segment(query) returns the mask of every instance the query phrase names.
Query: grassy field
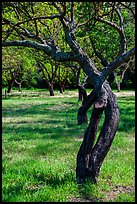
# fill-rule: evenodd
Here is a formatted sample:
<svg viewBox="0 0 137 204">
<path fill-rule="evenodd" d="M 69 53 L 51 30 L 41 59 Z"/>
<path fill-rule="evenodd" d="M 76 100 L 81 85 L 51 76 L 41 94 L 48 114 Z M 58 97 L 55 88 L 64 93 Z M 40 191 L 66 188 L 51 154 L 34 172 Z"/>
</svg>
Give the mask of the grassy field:
<svg viewBox="0 0 137 204">
<path fill-rule="evenodd" d="M 109 152 L 101 168 L 99 179 L 97 185 L 93 185 L 88 182 L 81 186 L 77 186 L 75 173 L 76 163 L 76 158 L 87 124 L 80 126 L 77 125 L 77 111 L 81 104 L 77 99 L 77 92 L 73 91 L 66 91 L 64 95 L 55 92 L 55 97 L 49 97 L 47 92 L 26 92 L 19 94 L 12 94 L 6 99 L 2 99 L 2 186 L 2 198 L 3 202 L 58 202 L 66 201 L 71 202 L 126 202 L 135 202 L 135 191 L 134 187 L 135 177 L 135 157 L 134 153 L 135 147 L 134 135 L 135 129 L 135 105 L 134 96 L 126 96 L 122 97 L 118 96 L 118 102 L 121 115 L 121 121 L 117 132 Z M 91 108 L 87 113 L 90 118 Z"/>
</svg>

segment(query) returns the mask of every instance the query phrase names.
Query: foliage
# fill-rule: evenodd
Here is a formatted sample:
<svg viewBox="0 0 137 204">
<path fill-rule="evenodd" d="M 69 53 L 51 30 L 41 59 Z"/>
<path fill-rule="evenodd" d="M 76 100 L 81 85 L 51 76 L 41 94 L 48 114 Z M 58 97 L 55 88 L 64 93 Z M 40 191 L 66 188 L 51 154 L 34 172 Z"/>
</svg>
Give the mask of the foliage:
<svg viewBox="0 0 137 204">
<path fill-rule="evenodd" d="M 35 83 L 35 61 L 33 57 L 32 52 L 31 50 L 15 47 L 9 47 L 7 48 L 3 48 L 2 53 L 2 71 L 3 69 L 2 76 L 2 81 L 4 85 L 7 85 L 9 79 L 10 80 L 12 77 L 12 73 L 17 73 L 17 77 L 16 79 L 20 81 L 23 80 L 26 84 L 28 83 L 34 85 Z"/>
<path fill-rule="evenodd" d="M 2 29 L 3 33 L 2 37 L 9 40 L 24 39 L 30 40 L 42 43 L 48 42 L 49 45 L 52 44 L 60 49 L 60 50 L 65 52 L 70 51 L 70 47 L 66 41 L 63 26 L 60 21 L 58 17 L 54 18 L 52 16 L 59 14 L 59 10 L 62 10 L 66 5 L 66 16 L 72 24 L 70 24 L 72 30 L 75 34 L 76 39 L 78 43 L 83 50 L 92 60 L 95 64 L 100 71 L 103 67 L 99 59 L 95 54 L 89 38 L 92 38 L 96 46 L 96 48 L 107 60 L 111 62 L 115 59 L 118 54 L 120 47 L 120 35 L 118 31 L 114 27 L 99 21 L 95 18 L 102 17 L 107 21 L 114 23 L 118 26 L 120 25 L 120 20 L 116 12 L 114 12 L 114 7 L 117 6 L 118 2 L 74 2 L 74 13 L 72 13 L 72 5 L 70 1 L 65 3 L 61 2 L 56 3 L 46 2 L 2 2 L 2 8 L 3 6 L 2 15 L 4 21 Z M 30 52 L 25 50 L 26 51 L 19 51 L 22 49 L 14 48 L 10 49 L 10 51 L 3 51 L 3 58 L 5 58 L 4 62 L 3 60 L 4 65 L 6 60 L 8 65 L 12 55 L 16 53 L 16 58 L 14 55 L 14 61 L 20 61 L 21 55 L 24 61 L 22 65 L 24 71 L 21 72 L 25 75 L 21 77 L 26 77 L 27 68 L 33 70 L 34 59 L 34 55 L 37 55 L 37 51 Z M 134 46 L 134 40 L 135 36 L 134 34 L 135 26 L 134 19 L 131 14 L 130 10 L 127 8 L 130 2 L 126 2 L 126 7 L 119 3 L 118 6 L 122 15 L 123 21 L 123 26 L 125 30 L 125 34 L 127 42 L 127 50 L 131 49 L 132 46 Z M 6 80 L 10 77 L 8 71 L 3 73 L 3 84 L 6 84 Z M 36 77 L 38 80 L 42 77 L 39 78 L 38 74 L 30 78 L 32 79 L 31 85 L 34 84 L 36 85 Z M 72 78 L 72 75 L 69 68 L 69 76 L 67 73 L 67 81 L 70 82 Z M 66 72 L 66 68 L 63 72 L 62 68 L 64 69 L 65 65 L 62 64 L 61 67 L 62 78 Z M 46 57 L 50 64 L 54 64 L 52 58 Z M 39 60 L 43 60 L 43 54 L 39 54 Z M 131 2 L 130 6 L 134 8 L 134 2 Z M 10 63 L 13 65 L 13 58 Z M 71 82 L 75 85 L 75 80 Z M 73 14 L 74 21 L 73 23 L 72 16 Z M 32 61 L 32 67 L 29 66 Z M 51 73 L 50 68 L 49 66 L 49 72 Z M 59 80 L 57 77 L 55 81 Z M 130 81 L 133 79 L 131 77 Z"/>
</svg>

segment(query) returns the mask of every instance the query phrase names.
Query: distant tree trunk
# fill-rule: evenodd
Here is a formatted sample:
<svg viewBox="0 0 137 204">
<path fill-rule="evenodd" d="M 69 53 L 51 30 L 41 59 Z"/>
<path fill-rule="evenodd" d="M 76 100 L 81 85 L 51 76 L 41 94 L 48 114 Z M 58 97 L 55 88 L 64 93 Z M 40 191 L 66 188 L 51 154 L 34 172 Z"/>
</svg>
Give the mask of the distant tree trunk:
<svg viewBox="0 0 137 204">
<path fill-rule="evenodd" d="M 87 98 L 87 93 L 84 87 L 84 86 L 78 84 L 78 101 L 82 101 Z"/>
<path fill-rule="evenodd" d="M 18 88 L 19 92 L 22 92 L 22 87 L 21 89 L 22 82 L 25 80 L 23 80 L 20 82 L 19 83 L 16 79 L 15 81 L 18 85 Z"/>
<path fill-rule="evenodd" d="M 18 75 L 18 70 L 14 71 L 13 72 L 11 71 L 10 70 L 11 78 L 12 79 L 8 80 L 8 88 L 7 93 L 10 93 L 13 85 Z"/>
<path fill-rule="evenodd" d="M 122 83 L 118 82 L 116 83 L 118 92 L 120 92 L 121 88 L 120 84 Z"/>
<path fill-rule="evenodd" d="M 63 93 L 65 89 L 65 84 L 64 83 L 60 83 L 59 85 L 59 89 L 60 93 Z"/>
<path fill-rule="evenodd" d="M 5 90 L 5 99 L 7 99 L 7 90 Z"/>
<path fill-rule="evenodd" d="M 78 84 L 79 97 L 78 96 L 79 101 L 82 101 L 82 104 L 85 103 L 85 102 L 87 98 L 87 93 L 84 87 L 85 86 L 79 85 Z M 88 123 L 88 120 L 87 113 L 85 113 L 84 116 L 83 122 L 86 123 Z"/>
<path fill-rule="evenodd" d="M 10 93 L 15 80 L 16 79 L 12 79 L 8 81 L 8 88 L 7 93 Z"/>
<path fill-rule="evenodd" d="M 53 87 L 55 76 L 56 78 L 56 73 L 58 68 L 58 64 L 55 64 L 55 70 L 53 70 L 53 64 L 52 67 L 52 74 L 51 75 L 53 76 L 50 76 L 50 74 L 48 70 L 44 64 L 42 62 L 38 61 L 37 64 L 39 68 L 39 71 L 42 71 L 44 77 L 47 84 L 48 84 L 48 88 L 49 90 L 50 96 L 54 96 L 54 91 Z"/>
<path fill-rule="evenodd" d="M 94 104 L 94 108 L 93 108 L 91 117 L 89 125 L 85 133 L 84 138 L 77 156 L 76 178 L 77 178 L 78 183 L 81 183 L 87 179 L 89 179 L 93 182 L 96 183 L 98 175 L 99 175 L 100 168 L 110 148 L 119 124 L 119 112 L 117 104 L 117 100 L 116 96 L 112 92 L 110 87 L 107 83 L 105 86 L 105 91 L 106 93 L 104 95 L 104 89 L 102 92 L 98 93 L 98 97 L 94 92 L 94 90 L 90 95 L 90 104 Z M 98 137 L 96 144 L 94 144 L 99 124 L 103 111 L 105 112 L 105 116 L 104 123 L 99 136 Z M 81 117 L 83 117 L 79 111 L 78 120 L 80 123 Z"/>
<path fill-rule="evenodd" d="M 48 83 L 48 85 L 50 96 L 54 96 L 54 94 L 53 83 L 51 82 L 52 83 Z"/>
<path fill-rule="evenodd" d="M 68 74 L 68 70 L 65 70 L 64 73 L 61 74 L 61 68 L 62 67 L 58 66 L 58 72 L 57 76 L 59 85 L 59 89 L 60 93 L 63 93 L 65 89 L 65 85 L 67 80 Z"/>
<path fill-rule="evenodd" d="M 22 92 L 21 83 L 19 83 L 19 88 L 18 86 L 19 92 Z"/>
</svg>

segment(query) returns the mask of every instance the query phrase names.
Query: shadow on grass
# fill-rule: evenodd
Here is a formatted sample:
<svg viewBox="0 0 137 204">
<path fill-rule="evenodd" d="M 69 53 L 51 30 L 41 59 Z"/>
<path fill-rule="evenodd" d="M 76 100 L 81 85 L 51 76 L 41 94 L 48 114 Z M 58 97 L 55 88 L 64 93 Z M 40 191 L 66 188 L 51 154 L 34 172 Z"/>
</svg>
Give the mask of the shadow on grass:
<svg viewBox="0 0 137 204">
<path fill-rule="evenodd" d="M 125 107 L 127 108 L 120 108 L 120 121 L 118 129 L 118 131 L 124 132 L 128 133 L 131 132 L 131 129 L 135 128 L 135 109 L 128 107 L 129 108 Z"/>
<path fill-rule="evenodd" d="M 77 117 L 78 105 L 74 102 L 69 101 L 67 102 L 65 101 L 60 105 L 54 103 L 46 104 L 46 103 L 38 105 L 29 105 L 17 106 L 9 108 L 3 108 L 3 118 L 9 117 L 12 119 L 3 125 L 3 133 L 12 134 L 9 138 L 9 140 L 16 140 L 16 141 L 25 139 L 26 140 L 35 139 L 38 137 L 45 139 L 47 138 L 58 139 L 66 136 L 66 135 L 71 137 L 74 135 L 76 136 L 82 127 L 77 127 Z M 120 123 L 118 129 L 118 131 L 129 133 L 135 126 L 134 109 L 135 108 L 131 107 L 124 106 L 125 102 L 125 98 L 119 98 L 120 116 Z M 20 117 L 21 121 L 16 120 L 14 121 L 14 117 Z M 132 100 L 127 97 L 126 101 L 133 102 Z M 88 113 L 88 116 L 90 117 L 91 109 Z M 30 121 L 26 121 L 28 117 Z M 13 123 L 11 122 L 13 117 Z M 41 117 L 41 119 L 38 118 Z"/>
<path fill-rule="evenodd" d="M 26 140 L 35 139 L 38 137 L 46 139 L 46 137 L 50 136 L 50 138 L 57 139 L 65 136 L 69 134 L 67 133 L 73 133 L 69 136 L 73 137 L 72 136 L 74 132 L 76 133 L 77 120 L 76 119 L 77 115 L 77 111 L 76 107 L 66 107 L 50 104 L 50 106 L 46 104 L 43 104 L 39 105 L 34 105 L 27 107 L 24 108 L 25 104 L 23 107 L 7 108 L 3 108 L 3 117 L 6 122 L 3 123 L 3 134 L 5 133 L 10 135 L 9 140 L 16 140 L 16 141 L 24 139 Z M 6 117 L 10 118 L 10 120 L 6 120 Z M 66 101 L 65 104 L 67 104 L 68 103 Z M 69 105 L 71 103 L 69 102 L 68 102 Z M 19 121 L 18 119 L 19 116 Z"/>
<path fill-rule="evenodd" d="M 8 141 L 16 141 L 25 140 L 38 139 L 42 139 L 43 137 L 44 141 L 46 139 L 57 139 L 68 136 L 69 134 L 69 133 L 73 132 L 74 135 L 74 130 L 69 130 L 62 127 L 50 128 L 41 128 L 37 127 L 35 128 L 27 126 L 28 127 L 24 126 L 26 127 L 11 128 L 7 128 L 4 130 L 3 128 L 3 134 L 10 134 L 8 138 Z M 71 133 L 70 137 L 73 136 Z"/>
</svg>

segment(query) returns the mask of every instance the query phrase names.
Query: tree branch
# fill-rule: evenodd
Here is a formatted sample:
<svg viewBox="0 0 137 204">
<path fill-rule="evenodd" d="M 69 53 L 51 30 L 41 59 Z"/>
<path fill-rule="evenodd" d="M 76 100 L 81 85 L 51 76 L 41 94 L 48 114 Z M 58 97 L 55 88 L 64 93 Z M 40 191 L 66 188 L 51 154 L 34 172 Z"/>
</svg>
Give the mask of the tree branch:
<svg viewBox="0 0 137 204">
<path fill-rule="evenodd" d="M 60 49 L 56 47 L 53 48 L 51 44 L 51 43 L 40 44 L 40 43 L 35 42 L 26 40 L 20 41 L 14 40 L 16 41 L 7 41 L 2 43 L 3 48 L 4 47 L 9 46 L 22 46 L 27 47 L 34 48 L 38 50 L 42 51 L 49 56 L 50 56 L 56 61 L 62 62 L 69 61 L 77 61 L 77 55 L 76 55 L 72 52 L 64 52 L 60 51 Z"/>
<path fill-rule="evenodd" d="M 71 22 L 74 22 L 74 2 L 72 0 L 71 5 Z"/>
<path fill-rule="evenodd" d="M 37 24 L 37 20 L 34 19 L 34 21 L 36 32 L 36 36 L 39 36 L 38 25 Z M 34 17 L 35 14 L 33 6 L 33 3 L 31 1 L 30 4 L 32 11 Z"/>
<path fill-rule="evenodd" d="M 112 27 L 116 30 L 121 34 L 121 29 L 114 23 L 106 20 L 100 17 L 95 17 L 96 20 L 100 22 L 104 23 Z"/>
<path fill-rule="evenodd" d="M 51 19 L 52 20 L 56 18 L 59 18 L 63 15 L 61 14 L 53 14 L 55 15 L 47 16 L 42 16 L 36 17 L 32 17 L 28 19 L 23 21 L 20 21 L 17 23 L 13 25 L 16 26 L 29 22 L 30 21 L 32 21 L 44 19 Z M 2 19 L 5 23 L 9 24 L 12 22 L 4 18 Z"/>
<path fill-rule="evenodd" d="M 108 66 L 109 63 L 107 59 L 102 56 L 101 53 L 96 50 L 95 45 L 91 37 L 89 37 L 92 47 L 97 57 L 101 60 L 101 64 L 105 67 Z"/>
<path fill-rule="evenodd" d="M 134 8 L 133 10 L 130 6 L 132 2 L 131 1 L 129 6 L 125 4 L 128 2 L 119 2 L 119 4 L 120 4 L 124 7 L 128 9 L 132 14 L 135 19 L 135 7 L 132 8 Z M 134 1 L 133 3 L 135 3 Z"/>
<path fill-rule="evenodd" d="M 108 76 L 109 76 L 111 72 L 112 72 L 124 63 L 129 60 L 129 58 L 135 54 L 135 48 L 132 48 L 131 50 L 124 54 L 123 54 L 117 58 L 110 64 L 105 68 L 103 70 L 101 73 L 100 78 L 101 76 L 102 83 L 104 82 L 107 77 Z"/>
<path fill-rule="evenodd" d="M 126 43 L 126 37 L 124 32 L 123 23 L 123 18 L 119 9 L 117 7 L 115 10 L 119 18 L 120 22 L 120 32 L 119 30 L 120 38 L 120 50 L 118 56 L 119 56 L 126 51 L 126 46 L 127 48 Z"/>
<path fill-rule="evenodd" d="M 66 41 L 70 47 L 74 54 L 75 52 L 77 56 L 77 61 L 80 65 L 86 74 L 90 77 L 92 77 L 92 78 L 94 82 L 93 76 L 97 77 L 95 75 L 99 74 L 99 72 L 96 67 L 94 63 L 92 62 L 90 58 L 88 58 L 86 54 L 83 51 L 79 45 L 75 38 L 75 35 L 74 34 L 66 23 L 63 19 L 60 19 L 61 23 L 62 23 L 65 34 Z M 90 66 L 90 70 L 89 68 Z"/>
</svg>

